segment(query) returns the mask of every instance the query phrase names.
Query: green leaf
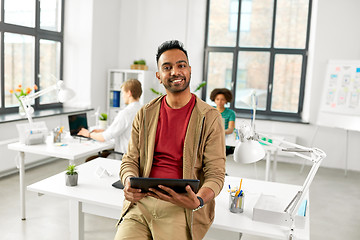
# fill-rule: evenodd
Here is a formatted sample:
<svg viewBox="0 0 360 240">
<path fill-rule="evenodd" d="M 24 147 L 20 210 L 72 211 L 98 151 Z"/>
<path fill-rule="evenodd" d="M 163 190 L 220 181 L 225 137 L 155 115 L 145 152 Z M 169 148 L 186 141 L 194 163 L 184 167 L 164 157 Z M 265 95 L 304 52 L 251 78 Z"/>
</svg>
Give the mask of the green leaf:
<svg viewBox="0 0 360 240">
<path fill-rule="evenodd" d="M 75 165 L 70 165 L 67 167 L 67 171 L 66 174 L 69 175 L 73 175 L 77 173 L 76 170 Z"/>
<path fill-rule="evenodd" d="M 196 88 L 194 92 L 196 92 L 206 85 L 206 83 L 204 80 L 203 82 L 199 84 L 197 88 Z"/>
<path fill-rule="evenodd" d="M 162 93 L 157 91 L 153 88 L 150 88 L 151 91 L 156 94 L 162 96 L 163 94 Z"/>
<path fill-rule="evenodd" d="M 145 65 L 146 65 L 146 61 L 143 59 L 140 60 L 136 62 L 139 62 L 136 64 Z"/>
<path fill-rule="evenodd" d="M 134 64 L 141 65 L 146 65 L 146 61 L 143 59 L 139 59 L 141 60 L 136 60 L 132 63 Z"/>
<path fill-rule="evenodd" d="M 99 121 L 100 120 L 106 121 L 107 119 L 107 114 L 105 113 L 101 113 L 99 117 Z"/>
</svg>

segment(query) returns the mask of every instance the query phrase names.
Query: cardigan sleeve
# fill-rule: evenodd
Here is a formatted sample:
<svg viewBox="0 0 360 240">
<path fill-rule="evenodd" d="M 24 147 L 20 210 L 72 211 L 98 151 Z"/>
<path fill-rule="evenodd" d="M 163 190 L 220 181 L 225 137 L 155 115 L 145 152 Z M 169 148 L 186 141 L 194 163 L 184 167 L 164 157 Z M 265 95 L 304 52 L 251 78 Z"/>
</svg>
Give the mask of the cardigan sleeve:
<svg viewBox="0 0 360 240">
<path fill-rule="evenodd" d="M 132 176 L 139 176 L 139 158 L 140 154 L 139 143 L 139 135 L 143 109 L 142 109 L 137 113 L 132 125 L 132 129 L 129 143 L 127 153 L 125 153 L 122 159 L 122 163 L 120 169 L 120 178 L 123 184 L 127 177 Z"/>
<path fill-rule="evenodd" d="M 204 179 L 204 183 L 202 187 L 207 187 L 213 190 L 216 196 L 220 193 L 223 187 L 225 176 L 225 163 L 226 159 L 225 148 L 225 135 L 223 123 L 220 113 L 216 111 L 210 111 L 210 116 L 206 116 L 204 135 L 202 138 L 204 142 L 203 147 L 203 160 L 202 158 L 203 165 Z"/>
</svg>

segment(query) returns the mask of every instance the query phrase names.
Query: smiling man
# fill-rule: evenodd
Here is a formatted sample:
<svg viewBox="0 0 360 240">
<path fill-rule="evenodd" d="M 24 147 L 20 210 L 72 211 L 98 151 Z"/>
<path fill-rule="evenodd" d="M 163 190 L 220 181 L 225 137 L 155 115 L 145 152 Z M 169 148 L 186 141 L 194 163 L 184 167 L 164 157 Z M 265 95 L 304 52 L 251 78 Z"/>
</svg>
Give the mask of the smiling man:
<svg viewBox="0 0 360 240">
<path fill-rule="evenodd" d="M 158 69 L 156 76 L 159 81 L 165 88 L 167 94 L 153 100 L 139 111 L 134 121 L 127 154 L 124 155 L 120 171 L 120 177 L 125 186 L 124 191 L 125 200 L 122 214 L 115 239 L 180 239 L 202 239 L 213 221 L 215 204 L 214 199 L 220 192 L 223 186 L 225 173 L 225 148 L 224 129 L 220 113 L 190 92 L 191 67 L 190 67 L 187 53 L 180 41 L 175 40 L 165 42 L 159 46 L 156 58 Z M 172 189 L 159 185 L 168 195 L 154 189 L 147 193 L 130 187 L 130 177 L 170 178 L 175 179 L 200 179 L 200 189 L 196 194 L 188 185 L 186 188 L 187 193 L 176 193 Z"/>
</svg>

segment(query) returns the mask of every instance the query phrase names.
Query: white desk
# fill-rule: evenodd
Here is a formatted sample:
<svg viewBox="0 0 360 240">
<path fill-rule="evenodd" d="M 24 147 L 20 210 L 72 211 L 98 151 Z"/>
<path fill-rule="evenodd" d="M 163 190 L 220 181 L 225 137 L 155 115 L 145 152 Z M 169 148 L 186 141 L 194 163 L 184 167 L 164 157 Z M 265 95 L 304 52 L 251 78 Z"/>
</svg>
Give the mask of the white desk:
<svg viewBox="0 0 360 240">
<path fill-rule="evenodd" d="M 114 148 L 114 142 L 99 142 L 91 140 L 84 140 L 74 139 L 69 136 L 61 142 L 67 146 L 60 146 L 55 144 L 51 142 L 51 138 L 47 139 L 46 143 L 42 144 L 34 145 L 26 145 L 19 142 L 8 144 L 8 149 L 12 150 L 19 151 L 18 160 L 19 158 L 18 169 L 19 167 L 20 189 L 21 217 L 24 221 L 26 218 L 25 193 L 25 186 L 24 182 L 25 172 L 25 153 L 30 153 L 59 158 L 68 159 L 72 165 L 76 159 L 77 159 L 95 154 L 100 151 L 105 149 Z"/>
<path fill-rule="evenodd" d="M 228 184 L 232 187 L 238 186 L 241 178 L 226 176 L 224 187 L 223 189 L 216 199 L 215 214 L 215 219 L 212 226 L 214 228 L 264 237 L 279 239 L 288 239 L 289 228 L 271 224 L 255 221 L 252 220 L 253 213 L 253 209 L 261 193 L 267 195 L 275 195 L 284 202 L 289 203 L 291 200 L 302 186 L 257 180 L 247 179 L 243 179 L 242 188 L 245 194 L 244 212 L 240 214 L 231 213 L 228 209 L 229 201 Z M 307 213 L 304 229 L 295 229 L 296 239 L 310 239 L 310 231 L 309 200 L 308 199 Z M 309 199 L 307 194 L 306 198 Z"/>
<path fill-rule="evenodd" d="M 111 186 L 112 183 L 119 179 L 118 174 L 121 162 L 102 158 L 98 158 L 78 166 L 79 176 L 79 182 L 77 187 L 65 187 L 64 172 L 58 174 L 33 184 L 27 187 L 29 191 L 61 197 L 68 198 L 70 202 L 70 224 L 71 240 L 84 239 L 84 213 L 88 213 L 118 219 L 120 215 L 123 199 L 124 199 L 122 190 L 116 189 Z M 252 218 L 253 207 L 261 193 L 269 194 L 270 193 L 274 194 L 289 201 L 301 186 L 292 185 L 269 182 L 247 179 L 243 179 L 242 187 L 246 195 L 245 200 L 245 209 L 244 213 L 238 214 L 231 213 L 228 209 L 228 184 L 235 186 L 239 185 L 240 178 L 227 176 L 223 191 L 216 199 L 215 218 L 212 228 L 254 235 L 271 237 L 279 239 L 287 239 L 289 228 L 260 222 L 253 221 Z M 295 229 L 296 239 L 309 239 L 309 214 L 306 218 L 305 229 Z M 111 172 L 113 176 L 98 178 L 94 173 L 99 165 Z"/>
<path fill-rule="evenodd" d="M 266 145 L 263 145 L 266 155 L 266 164 L 265 177 L 265 181 L 269 181 L 270 179 L 270 170 L 271 160 L 271 156 L 273 156 L 273 164 L 271 180 L 274 181 L 276 180 L 277 157 L 278 149 L 274 146 Z M 238 140 L 235 140 L 235 134 L 229 134 L 225 136 L 226 146 L 231 146 L 236 147 L 236 145 L 238 142 Z"/>
</svg>

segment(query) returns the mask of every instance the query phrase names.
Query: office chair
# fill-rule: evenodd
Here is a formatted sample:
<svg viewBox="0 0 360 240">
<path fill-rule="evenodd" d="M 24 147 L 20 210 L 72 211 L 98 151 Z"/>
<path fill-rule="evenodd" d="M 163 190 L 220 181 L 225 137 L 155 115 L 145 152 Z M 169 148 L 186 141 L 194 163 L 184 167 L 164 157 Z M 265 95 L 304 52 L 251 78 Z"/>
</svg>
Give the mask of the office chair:
<svg viewBox="0 0 360 240">
<path fill-rule="evenodd" d="M 119 158 L 113 159 L 116 160 L 121 160 L 123 155 L 125 154 L 120 152 L 114 151 L 114 149 L 109 149 L 107 150 L 103 150 L 102 152 L 98 152 L 98 154 L 93 156 L 88 157 L 85 161 L 86 162 L 87 162 L 99 157 L 106 158 L 111 154 L 119 155 Z"/>
</svg>

